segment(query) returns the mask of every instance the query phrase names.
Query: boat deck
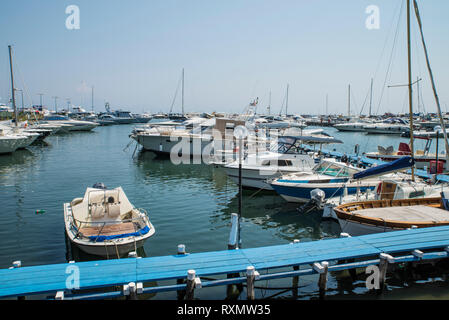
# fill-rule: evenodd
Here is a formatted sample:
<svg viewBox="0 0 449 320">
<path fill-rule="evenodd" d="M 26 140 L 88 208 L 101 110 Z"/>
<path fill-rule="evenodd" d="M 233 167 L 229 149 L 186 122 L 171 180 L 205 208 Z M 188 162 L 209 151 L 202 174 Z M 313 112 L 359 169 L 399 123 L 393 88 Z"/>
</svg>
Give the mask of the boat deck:
<svg viewBox="0 0 449 320">
<path fill-rule="evenodd" d="M 422 205 L 416 205 L 412 206 L 405 206 L 372 208 L 357 210 L 357 215 L 371 218 L 375 218 L 392 221 L 399 221 L 412 223 L 415 222 L 432 222 L 436 223 L 449 222 L 449 211 L 442 209 L 434 207 Z"/>
<path fill-rule="evenodd" d="M 103 226 L 87 227 L 83 227 L 79 230 L 83 235 L 87 237 L 92 236 L 108 236 L 126 233 L 131 233 L 136 232 L 136 226 L 131 222 L 126 222 L 124 223 L 111 224 Z"/>
</svg>

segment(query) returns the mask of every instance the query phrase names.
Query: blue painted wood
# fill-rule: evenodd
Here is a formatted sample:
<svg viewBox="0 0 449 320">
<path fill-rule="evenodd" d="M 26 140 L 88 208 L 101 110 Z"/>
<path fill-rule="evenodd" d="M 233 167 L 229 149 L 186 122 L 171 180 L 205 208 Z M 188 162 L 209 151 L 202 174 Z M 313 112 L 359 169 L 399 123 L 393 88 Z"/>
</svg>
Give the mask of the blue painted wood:
<svg viewBox="0 0 449 320">
<path fill-rule="evenodd" d="M 186 278 L 188 269 L 195 269 L 197 276 L 203 276 L 244 272 L 248 266 L 253 265 L 258 270 L 268 270 L 278 268 L 313 264 L 317 262 L 369 257 L 376 257 L 382 252 L 391 253 L 407 253 L 409 261 L 416 261 L 416 257 L 410 255 L 414 249 L 425 249 L 444 248 L 449 246 L 449 226 L 389 232 L 357 237 L 331 239 L 248 249 L 230 250 L 144 258 L 129 258 L 125 259 L 82 262 L 71 264 L 58 264 L 43 266 L 35 266 L 0 270 L 0 297 L 27 295 L 42 293 L 53 293 L 57 291 L 66 290 L 67 267 L 75 266 L 79 268 L 80 282 L 81 289 L 98 288 L 126 284 L 130 282 L 147 282 Z M 336 266 L 335 270 L 348 269 L 367 264 L 362 261 L 352 264 Z M 284 277 L 291 274 L 286 272 L 263 276 L 269 278 Z M 444 252 L 439 255 L 428 255 L 427 258 L 438 257 L 446 257 Z M 85 295 L 93 299 L 97 295 Z M 156 292 L 160 289 L 148 289 Z M 333 270 L 331 265 L 329 270 Z"/>
</svg>

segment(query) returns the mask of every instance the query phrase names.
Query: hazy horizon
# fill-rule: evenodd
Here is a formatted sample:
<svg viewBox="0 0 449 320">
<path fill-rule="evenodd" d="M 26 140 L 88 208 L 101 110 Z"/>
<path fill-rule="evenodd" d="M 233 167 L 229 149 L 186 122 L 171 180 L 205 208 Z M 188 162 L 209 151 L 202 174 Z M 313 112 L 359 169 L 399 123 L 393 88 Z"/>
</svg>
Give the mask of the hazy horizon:
<svg viewBox="0 0 449 320">
<path fill-rule="evenodd" d="M 54 109 L 54 96 L 58 97 L 58 109 L 65 107 L 69 97 L 73 105 L 91 110 L 91 89 L 93 85 L 95 111 L 104 111 L 104 102 L 109 102 L 112 109 L 124 109 L 136 112 L 169 112 L 184 67 L 185 73 L 185 112 L 242 112 L 252 99 L 259 98 L 258 112 L 265 113 L 271 90 L 271 114 L 279 114 L 282 106 L 285 114 L 285 91 L 289 84 L 288 114 L 326 114 L 326 95 L 328 95 L 328 114 L 348 114 L 348 85 L 351 85 L 351 113 L 368 113 L 370 82 L 374 77 L 372 114 L 408 112 L 407 87 L 387 87 L 407 83 L 406 13 L 404 0 L 352 1 L 337 2 L 331 1 L 270 0 L 192 1 L 169 0 L 165 1 L 57 1 L 44 0 L 37 2 L 16 1 L 0 3 L 0 103 L 8 104 L 11 96 L 8 45 L 13 45 L 15 88 L 23 89 L 25 105 L 39 104 L 39 93 L 43 93 L 43 103 L 50 109 Z M 449 21 L 446 16 L 449 11 L 449 2 L 441 0 L 418 1 L 431 65 L 443 111 L 448 111 Z M 414 111 L 436 112 L 435 105 L 415 16 L 412 9 L 412 71 L 414 81 L 420 77 L 421 102 L 417 107 L 417 85 L 414 86 Z M 66 7 L 74 4 L 80 9 L 80 29 L 66 29 Z M 365 11 L 370 4 L 379 7 L 379 29 L 368 30 L 365 23 L 370 14 Z M 181 112 L 180 87 L 172 112 Z M 16 103 L 21 107 L 21 93 L 16 92 Z M 399 10 L 402 6 L 402 14 L 398 25 Z"/>
</svg>

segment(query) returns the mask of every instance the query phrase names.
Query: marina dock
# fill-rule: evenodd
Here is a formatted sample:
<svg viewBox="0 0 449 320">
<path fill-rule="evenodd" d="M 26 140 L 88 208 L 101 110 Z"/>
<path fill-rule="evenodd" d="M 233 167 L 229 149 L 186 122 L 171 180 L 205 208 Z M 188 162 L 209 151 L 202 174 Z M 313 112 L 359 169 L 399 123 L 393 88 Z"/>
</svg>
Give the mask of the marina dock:
<svg viewBox="0 0 449 320">
<path fill-rule="evenodd" d="M 374 265 L 380 265 L 381 283 L 383 285 L 388 264 L 447 258 L 449 254 L 449 226 L 403 230 L 355 237 L 345 236 L 338 238 L 306 242 L 297 242 L 275 246 L 196 253 L 180 253 L 175 255 L 143 258 L 133 257 L 121 259 L 58 264 L 26 267 L 16 267 L 0 270 L 0 298 L 28 296 L 38 294 L 47 294 L 56 299 L 101 299 L 125 296 L 137 299 L 137 294 L 187 290 L 186 299 L 193 299 L 194 289 L 243 283 L 247 283 L 247 299 L 254 299 L 254 281 L 267 280 L 315 274 L 319 274 L 320 293 L 325 294 L 328 272 L 354 269 Z M 68 281 L 79 275 L 79 289 L 97 289 L 94 293 L 72 293 L 68 288 Z M 175 285 L 144 287 L 142 283 L 178 279 Z M 121 286 L 122 290 L 110 292 L 99 292 L 98 288 Z M 203 280 L 202 277 L 208 277 L 213 275 L 235 276 L 216 280 Z M 276 271 L 277 268 L 293 267 L 291 271 Z M 346 262 L 356 258 L 358 262 Z M 244 276 L 236 275 L 244 272 Z"/>
</svg>

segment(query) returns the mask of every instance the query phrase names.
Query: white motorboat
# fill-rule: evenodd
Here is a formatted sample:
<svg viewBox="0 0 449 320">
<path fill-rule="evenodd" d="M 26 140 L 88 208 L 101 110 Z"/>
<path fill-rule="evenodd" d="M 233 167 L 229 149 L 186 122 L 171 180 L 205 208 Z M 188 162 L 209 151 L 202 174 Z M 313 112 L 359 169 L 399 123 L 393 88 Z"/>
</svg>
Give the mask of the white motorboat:
<svg viewBox="0 0 449 320">
<path fill-rule="evenodd" d="M 249 154 L 242 163 L 242 187 L 249 188 L 253 188 L 267 190 L 273 190 L 266 180 L 277 177 L 284 173 L 293 172 L 310 172 L 314 165 L 314 161 L 312 157 L 306 154 L 283 154 L 268 151 L 258 154 Z M 225 172 L 229 178 L 238 184 L 239 180 L 239 160 L 234 161 L 234 162 L 224 165 Z"/>
<path fill-rule="evenodd" d="M 290 173 L 312 173 L 312 170 L 315 166 L 315 159 L 309 154 L 304 153 L 302 149 L 302 143 L 310 143 L 314 141 L 320 141 L 324 143 L 321 139 L 325 140 L 329 143 L 336 143 L 340 141 L 327 136 L 320 137 L 316 136 L 283 136 L 278 138 L 269 151 L 249 154 L 243 161 L 241 165 L 242 169 L 241 179 L 242 187 L 269 190 L 274 190 L 268 181 Z M 239 181 L 239 166 L 240 160 L 236 160 L 223 166 L 229 178 L 238 184 Z"/>
<path fill-rule="evenodd" d="M 55 124 L 62 127 L 62 129 L 69 132 L 76 131 L 90 131 L 99 125 L 98 123 L 89 121 L 75 120 L 63 115 L 48 115 L 50 116 L 45 116 L 41 122 L 49 124 Z"/>
<path fill-rule="evenodd" d="M 69 203 L 64 203 L 64 217 L 66 234 L 69 240 L 83 251 L 89 254 L 107 257 L 120 257 L 143 246 L 144 242 L 154 234 L 155 230 L 148 217 L 147 212 L 143 209 L 136 209 L 129 201 L 121 187 L 113 189 L 107 189 L 101 184 L 96 184 L 91 188 L 87 188 L 83 198 L 76 198 Z"/>
<path fill-rule="evenodd" d="M 334 125 L 334 129 L 335 128 L 340 131 L 360 132 L 365 132 L 365 126 L 372 124 L 372 122 L 358 120 L 358 121 L 343 123 L 339 123 Z"/>
<path fill-rule="evenodd" d="M 14 134 L 8 133 L 2 129 L 0 127 L 0 154 L 6 154 L 11 153 L 24 146 L 28 146 L 29 141 L 29 137 L 25 135 Z"/>
<path fill-rule="evenodd" d="M 153 123 L 143 127 L 137 128 L 131 133 L 130 137 L 139 143 L 143 148 L 145 150 L 151 151 L 157 154 L 169 155 L 172 151 L 179 155 L 188 153 L 188 156 L 201 156 L 205 147 L 213 141 L 213 136 L 208 130 L 213 128 L 215 124 L 215 119 L 212 119 L 199 124 L 195 129 L 187 129 L 182 123 L 173 121 L 158 123 Z M 189 143 L 186 150 L 185 148 L 181 149 L 181 145 L 180 143 L 183 139 Z"/>
<path fill-rule="evenodd" d="M 384 122 L 378 123 L 368 124 L 364 126 L 365 132 L 369 134 L 396 134 L 400 135 L 404 132 L 410 132 L 410 127 L 408 123 L 402 119 L 398 118 L 392 118 L 382 121 Z"/>
</svg>

